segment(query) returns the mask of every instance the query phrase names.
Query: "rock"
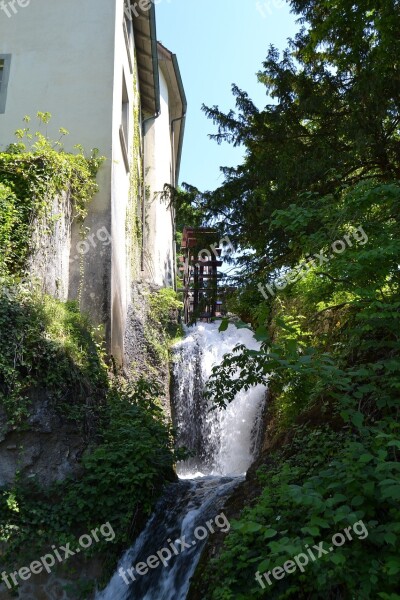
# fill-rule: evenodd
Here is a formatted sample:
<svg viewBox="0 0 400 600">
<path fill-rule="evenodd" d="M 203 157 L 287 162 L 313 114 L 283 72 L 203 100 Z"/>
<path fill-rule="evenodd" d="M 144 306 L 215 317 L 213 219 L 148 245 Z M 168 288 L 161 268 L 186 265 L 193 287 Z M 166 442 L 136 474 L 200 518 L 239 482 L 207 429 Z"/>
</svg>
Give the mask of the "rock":
<svg viewBox="0 0 400 600">
<path fill-rule="evenodd" d="M 0 408 L 0 429 L 2 433 L 0 439 L 0 487 L 11 486 L 18 470 L 23 478 L 35 478 L 40 485 L 48 486 L 57 481 L 63 480 L 69 475 L 74 475 L 80 472 L 80 458 L 87 444 L 82 433 L 78 429 L 75 423 L 64 418 L 52 407 L 51 400 L 44 390 L 37 390 L 31 393 L 32 400 L 31 413 L 28 420 L 29 430 L 16 430 L 9 425 L 4 410 Z"/>
</svg>

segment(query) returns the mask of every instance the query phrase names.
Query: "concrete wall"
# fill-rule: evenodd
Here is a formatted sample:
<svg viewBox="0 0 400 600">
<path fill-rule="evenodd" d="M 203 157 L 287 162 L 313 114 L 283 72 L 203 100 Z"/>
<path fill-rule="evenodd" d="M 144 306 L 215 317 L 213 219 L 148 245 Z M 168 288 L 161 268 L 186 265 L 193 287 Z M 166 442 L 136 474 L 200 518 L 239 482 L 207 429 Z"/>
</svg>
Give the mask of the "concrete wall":
<svg viewBox="0 0 400 600">
<path fill-rule="evenodd" d="M 50 137 L 58 139 L 58 127 L 66 127 L 70 132 L 65 144 L 67 149 L 72 150 L 75 143 L 81 143 L 88 149 L 98 147 L 103 155 L 111 156 L 111 107 L 113 90 L 113 70 L 115 2 L 108 0 L 70 0 L 66 2 L 55 2 L 51 0 L 34 0 L 25 8 L 18 8 L 18 12 L 10 18 L 0 11 L 0 54 L 12 54 L 12 59 L 5 114 L 0 114 L 0 150 L 4 150 L 7 144 L 15 140 L 14 133 L 16 129 L 23 126 L 22 118 L 27 114 L 34 117 L 37 111 L 49 111 L 54 116 L 46 129 Z"/>
<path fill-rule="evenodd" d="M 146 237 L 145 241 L 146 255 L 146 277 L 154 283 L 166 287 L 173 287 L 174 281 L 173 226 L 171 210 L 166 203 L 160 200 L 159 194 L 163 189 L 166 183 L 172 183 L 172 153 L 168 86 L 165 78 L 160 68 L 159 74 L 160 78 L 161 114 L 157 119 L 150 122 L 146 128 L 144 145 L 145 171 L 146 176 L 145 181 L 149 191 L 146 203 Z"/>
<path fill-rule="evenodd" d="M 74 144 L 81 143 L 89 153 L 92 148 L 97 148 L 107 159 L 99 174 L 100 191 L 92 202 L 85 225 L 94 236 L 102 228 L 111 229 L 111 209 L 112 104 L 113 98 L 115 15 L 115 3 L 108 0 L 70 0 L 66 2 L 56 2 L 49 0 L 36 0 L 9 18 L 4 12 L 0 12 L 0 54 L 12 54 L 5 113 L 0 115 L 0 150 L 4 150 L 9 143 L 15 141 L 14 133 L 16 129 L 24 126 L 22 120 L 25 115 L 32 116 L 31 129 L 35 132 L 38 128 L 35 116 L 38 111 L 51 112 L 52 118 L 48 126 L 42 126 L 40 130 L 52 139 L 59 139 L 59 127 L 65 127 L 71 134 L 64 139 L 66 150 L 73 151 Z M 90 312 L 96 322 L 106 322 L 110 311 L 110 288 L 111 270 L 109 245 L 91 244 L 83 259 L 79 259 L 79 243 L 81 239 L 79 228 L 75 226 L 72 237 L 70 290 L 69 296 L 76 299 L 80 291 L 82 309 Z M 79 275 L 83 261 L 83 282 Z"/>
<path fill-rule="evenodd" d="M 133 270 L 131 253 L 135 251 L 133 247 L 135 240 L 127 238 L 133 235 L 128 223 L 130 214 L 136 212 L 140 198 L 132 196 L 131 184 L 134 178 L 134 170 L 138 171 L 138 160 L 140 152 L 140 140 L 136 148 L 134 142 L 135 130 L 140 129 L 139 114 L 135 109 L 139 101 L 139 93 L 137 79 L 134 43 L 132 38 L 131 46 L 126 43 L 123 27 L 124 14 L 123 9 L 123 2 L 118 2 L 115 26 L 114 87 L 112 132 L 112 192 L 111 196 L 112 248 L 111 311 L 111 328 L 112 332 L 111 345 L 114 358 L 119 362 L 123 361 L 124 350 L 123 346 L 132 280 L 139 278 L 138 265 Z M 120 129 L 122 122 L 122 113 L 123 91 L 124 87 L 128 95 L 129 103 L 129 115 L 128 134 L 126 140 L 129 165 L 129 171 L 125 163 L 120 135 Z M 127 58 L 129 53 L 131 61 Z"/>
<path fill-rule="evenodd" d="M 72 215 L 72 206 L 70 194 L 66 192 L 54 198 L 48 215 L 35 223 L 33 238 L 31 242 L 32 253 L 28 260 L 27 271 L 31 279 L 41 282 L 42 291 L 62 301 L 67 301 L 69 292 L 70 254 Z"/>
<path fill-rule="evenodd" d="M 148 188 L 145 246 L 146 250 L 146 268 L 143 274 L 138 265 L 133 268 L 132 256 L 138 254 L 138 240 L 133 240 L 128 219 L 142 202 L 138 195 L 132 197 L 133 172 L 138 170 L 133 141 L 135 127 L 140 126 L 138 113 L 134 114 L 133 108 L 138 99 L 135 57 L 129 62 L 123 27 L 123 0 L 71 0 L 65 2 L 50 0 L 35 0 L 10 17 L 0 10 L 0 54 L 12 54 L 5 113 L 0 115 L 0 151 L 15 140 L 14 130 L 25 126 L 22 120 L 25 115 L 32 116 L 31 129 L 35 132 L 39 127 L 35 115 L 39 111 L 52 113 L 52 118 L 48 126 L 39 126 L 51 139 L 59 139 L 59 127 L 65 127 L 71 134 L 64 139 L 65 150 L 74 151 L 74 144 L 82 144 L 88 152 L 94 147 L 107 158 L 98 175 L 99 192 L 92 202 L 84 225 L 86 238 L 82 240 L 82 228 L 75 222 L 72 227 L 68 298 L 79 299 L 81 309 L 89 313 L 95 323 L 104 323 L 108 346 L 117 361 L 122 361 L 124 351 L 123 344 L 133 281 L 144 278 L 161 286 L 174 286 L 173 229 L 171 210 L 155 196 L 171 180 L 172 163 L 168 85 L 160 70 L 161 114 L 157 120 L 148 123 L 145 139 L 145 184 Z M 126 168 L 120 140 L 123 78 L 125 82 L 130 104 L 130 116 L 128 138 L 130 170 Z"/>
</svg>

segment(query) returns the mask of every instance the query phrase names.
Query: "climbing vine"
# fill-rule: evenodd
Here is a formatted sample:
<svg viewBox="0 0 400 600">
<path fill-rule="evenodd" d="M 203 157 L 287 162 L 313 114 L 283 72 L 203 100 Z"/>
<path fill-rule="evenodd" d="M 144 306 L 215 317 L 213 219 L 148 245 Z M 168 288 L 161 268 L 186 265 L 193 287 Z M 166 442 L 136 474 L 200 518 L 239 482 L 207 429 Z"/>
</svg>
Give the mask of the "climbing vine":
<svg viewBox="0 0 400 600">
<path fill-rule="evenodd" d="M 140 267 L 140 247 L 142 240 L 142 236 L 141 215 L 142 209 L 140 205 L 142 195 L 143 183 L 143 173 L 141 149 L 140 118 L 140 107 L 138 91 L 137 74 L 134 70 L 133 85 L 133 97 L 134 99 L 132 112 L 133 132 L 133 137 L 131 146 L 130 167 L 130 180 L 129 195 L 126 219 L 126 231 L 129 247 L 131 275 L 133 278 L 137 278 Z"/>
<path fill-rule="evenodd" d="M 16 134 L 19 141 L 10 145 L 5 152 L 0 152 L 0 206 L 1 210 L 0 223 L 0 274 L 16 274 L 21 273 L 32 250 L 32 236 L 35 224 L 39 220 L 49 220 L 47 227 L 51 228 L 50 212 L 54 198 L 66 192 L 70 194 L 77 217 L 83 219 L 87 213 L 87 206 L 97 191 L 96 174 L 103 160 L 95 149 L 90 157 L 86 157 L 81 146 L 76 146 L 77 154 L 71 154 L 64 151 L 61 139 L 69 133 L 65 129 L 60 129 L 60 140 L 53 142 L 39 130 L 33 134 L 28 126 L 22 129 L 17 130 Z M 39 124 L 45 125 L 50 121 L 49 113 L 38 113 Z M 30 121 L 29 117 L 25 117 L 26 125 Z"/>
</svg>

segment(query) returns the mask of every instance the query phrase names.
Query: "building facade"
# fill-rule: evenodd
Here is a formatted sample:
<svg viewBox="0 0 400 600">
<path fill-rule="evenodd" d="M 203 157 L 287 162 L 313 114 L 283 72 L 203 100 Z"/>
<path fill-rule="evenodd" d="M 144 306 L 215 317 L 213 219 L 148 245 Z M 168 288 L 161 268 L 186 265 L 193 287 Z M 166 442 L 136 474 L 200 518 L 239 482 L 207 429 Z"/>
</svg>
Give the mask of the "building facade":
<svg viewBox="0 0 400 600">
<path fill-rule="evenodd" d="M 160 196 L 165 184 L 175 185 L 178 180 L 186 110 L 186 100 L 176 56 L 157 42 L 154 4 L 148 0 L 127 3 L 121 0 L 71 0 L 67 3 L 49 0 L 17 1 L 2 4 L 0 15 L 0 152 L 15 140 L 14 130 L 21 128 L 24 115 L 35 116 L 38 111 L 52 113 L 46 132 L 50 139 L 58 139 L 60 127 L 69 130 L 63 146 L 71 153 L 77 143 L 89 152 L 95 148 L 106 158 L 98 174 L 99 192 L 91 203 L 85 223 L 85 236 L 82 240 L 82 228 L 73 222 L 67 251 L 63 247 L 63 285 L 60 299 L 79 299 L 81 309 L 88 312 L 96 323 L 105 325 L 108 346 L 117 361 L 122 362 L 124 354 L 123 343 L 132 288 L 136 281 L 170 287 L 175 287 L 174 209 Z"/>
</svg>

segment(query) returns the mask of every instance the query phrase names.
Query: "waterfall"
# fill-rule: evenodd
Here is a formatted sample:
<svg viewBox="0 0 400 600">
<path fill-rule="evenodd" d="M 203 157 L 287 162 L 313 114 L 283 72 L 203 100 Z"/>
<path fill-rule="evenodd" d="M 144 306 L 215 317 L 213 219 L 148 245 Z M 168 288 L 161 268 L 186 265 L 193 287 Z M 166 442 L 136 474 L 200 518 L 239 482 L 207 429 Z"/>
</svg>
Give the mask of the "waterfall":
<svg viewBox="0 0 400 600">
<path fill-rule="evenodd" d="M 213 407 L 205 401 L 202 392 L 214 366 L 239 343 L 253 349 L 259 349 L 259 344 L 248 329 L 237 329 L 231 324 L 225 332 L 219 333 L 217 324 L 202 324 L 187 329 L 185 338 L 174 347 L 172 412 L 179 443 L 189 449 L 192 457 L 178 465 L 179 482 L 168 487 L 142 533 L 122 558 L 115 574 L 104 591 L 97 593 L 96 600 L 186 600 L 191 580 L 209 535 L 219 530 L 228 532 L 230 525 L 221 509 L 237 485 L 243 480 L 246 471 L 254 459 L 258 440 L 266 388 L 259 386 L 239 393 L 227 409 L 209 410 Z"/>
<path fill-rule="evenodd" d="M 256 438 L 256 430 L 259 423 L 265 390 L 262 385 L 240 392 L 226 410 L 221 409 L 209 411 L 213 407 L 204 403 L 202 392 L 214 365 L 220 364 L 224 355 L 229 352 L 239 343 L 255 350 L 261 347 L 248 329 L 238 329 L 231 324 L 225 332 L 219 333 L 217 324 L 204 324 L 187 330 L 187 337 L 175 347 L 174 360 L 174 392 L 172 402 L 175 425 L 178 431 L 178 443 L 197 453 L 195 458 L 179 466 L 178 473 L 181 477 L 189 477 L 205 475 L 237 475 L 245 473 L 253 461 L 255 449 L 253 442 Z"/>
</svg>

